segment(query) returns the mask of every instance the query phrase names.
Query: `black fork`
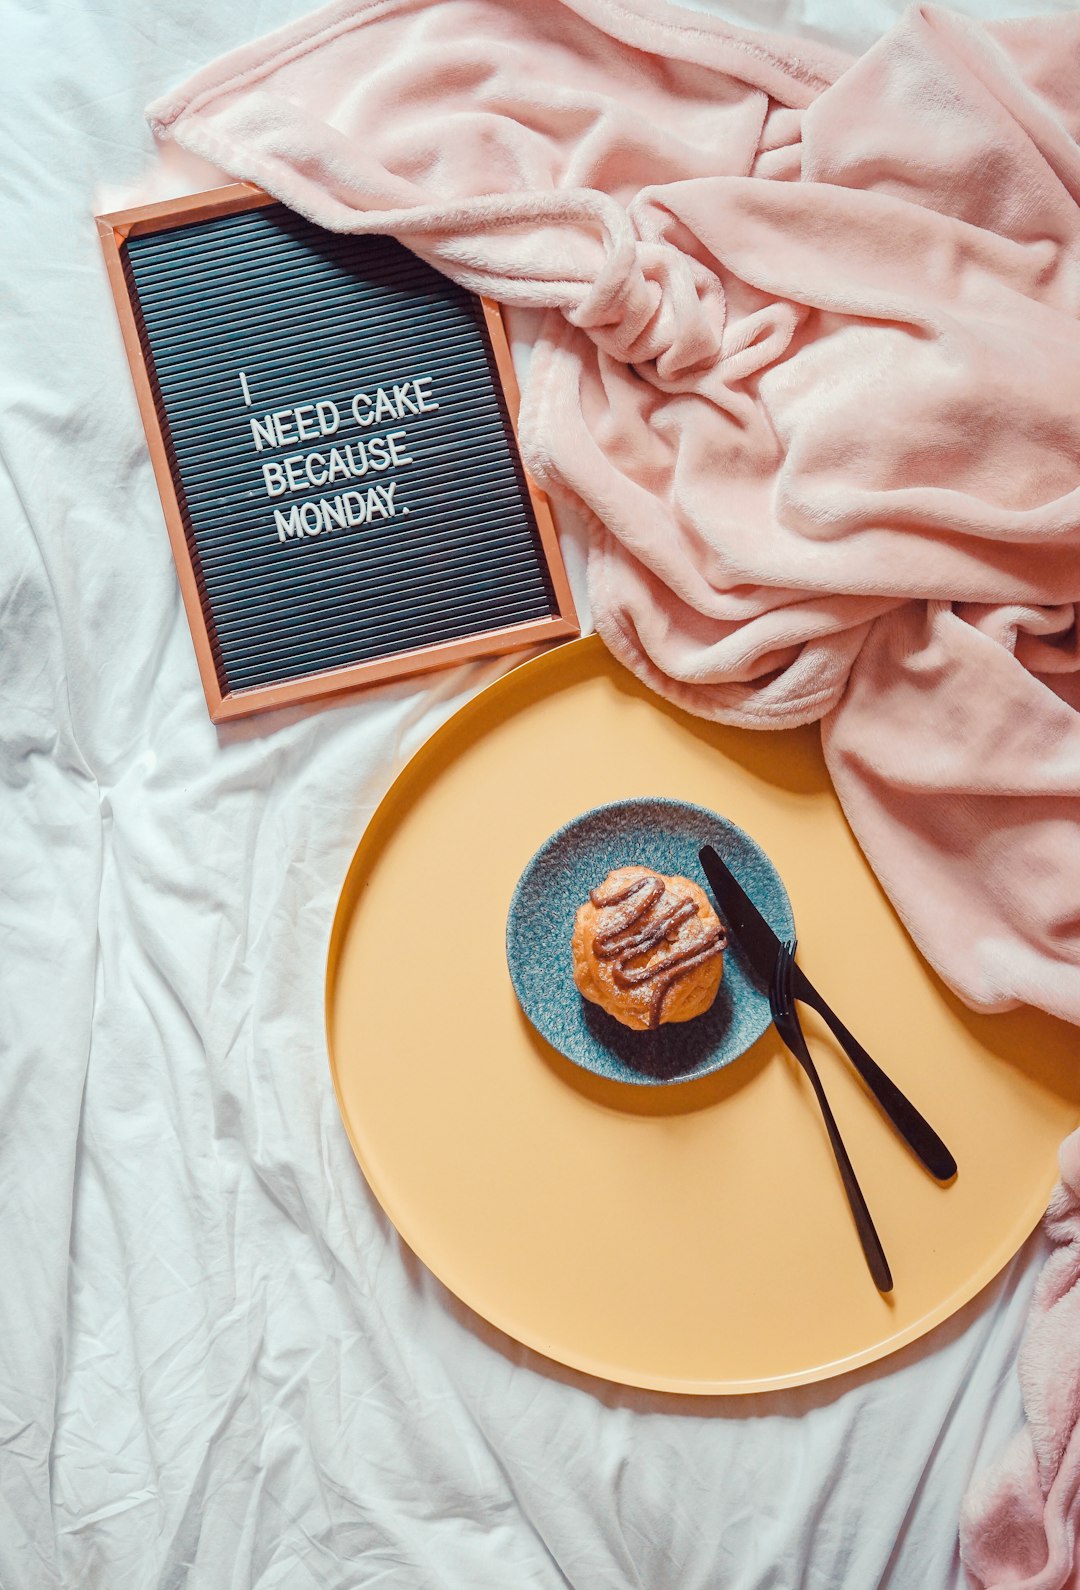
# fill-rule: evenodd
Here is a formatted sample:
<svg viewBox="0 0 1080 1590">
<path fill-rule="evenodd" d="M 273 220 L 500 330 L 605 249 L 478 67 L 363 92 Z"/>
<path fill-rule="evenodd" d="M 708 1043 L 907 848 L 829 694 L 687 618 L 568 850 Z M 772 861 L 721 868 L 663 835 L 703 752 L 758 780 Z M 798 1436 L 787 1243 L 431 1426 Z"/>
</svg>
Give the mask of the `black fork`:
<svg viewBox="0 0 1080 1590">
<path fill-rule="evenodd" d="M 886 1294 L 892 1290 L 893 1284 L 890 1268 L 807 1044 L 793 1006 L 792 983 L 795 949 L 794 940 L 781 945 L 774 968 L 770 993 L 770 1004 L 775 1026 L 785 1044 L 799 1062 L 811 1083 L 821 1110 L 870 1273 L 879 1291 Z"/>
</svg>

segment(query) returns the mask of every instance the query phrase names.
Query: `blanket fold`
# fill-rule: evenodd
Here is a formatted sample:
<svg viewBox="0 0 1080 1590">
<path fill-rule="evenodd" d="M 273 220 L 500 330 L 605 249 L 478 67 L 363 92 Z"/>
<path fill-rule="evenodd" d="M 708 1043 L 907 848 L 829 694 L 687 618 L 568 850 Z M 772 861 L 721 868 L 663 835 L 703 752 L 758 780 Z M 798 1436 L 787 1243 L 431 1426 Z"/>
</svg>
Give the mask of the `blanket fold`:
<svg viewBox="0 0 1080 1590">
<path fill-rule="evenodd" d="M 801 41 L 757 37 L 648 0 L 533 0 L 521 7 L 490 0 L 347 0 L 210 68 L 149 110 L 153 128 L 332 229 L 392 233 L 466 287 L 545 313 L 522 402 L 521 437 L 526 463 L 547 491 L 585 506 L 593 532 L 589 576 L 596 627 L 618 657 L 655 689 L 702 716 L 762 728 L 821 720 L 826 757 L 849 822 L 927 960 L 969 1004 L 999 1011 L 1024 1001 L 1080 1022 L 1080 162 L 1080 16 L 987 27 L 920 5 L 859 61 Z M 973 1493 L 964 1549 L 982 1584 L 1064 1585 L 1072 1554 L 1079 1377 L 1070 1370 L 1070 1397 L 1009 1457 L 1009 1478 Z M 1024 1388 L 1030 1412 L 1046 1379 L 1034 1324 Z M 1060 1253 L 1076 1255 L 1075 1203 L 1055 1216 Z M 1036 1310 L 1060 1319 L 1064 1298 L 1048 1289 Z M 1054 1273 L 1068 1293 L 1080 1280 L 1063 1260 Z"/>
</svg>

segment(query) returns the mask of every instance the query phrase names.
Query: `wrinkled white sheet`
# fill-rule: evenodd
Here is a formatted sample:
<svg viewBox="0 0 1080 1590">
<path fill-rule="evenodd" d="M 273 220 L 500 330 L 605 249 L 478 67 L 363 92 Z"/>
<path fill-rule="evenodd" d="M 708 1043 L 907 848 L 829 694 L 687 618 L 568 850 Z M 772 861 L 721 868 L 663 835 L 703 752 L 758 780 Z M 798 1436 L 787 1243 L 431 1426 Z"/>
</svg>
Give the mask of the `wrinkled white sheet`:
<svg viewBox="0 0 1080 1590">
<path fill-rule="evenodd" d="M 502 664 L 482 665 L 379 691 L 326 711 L 286 713 L 217 732 L 209 722 L 91 219 L 94 209 L 201 184 L 199 172 L 155 167 L 141 107 L 205 60 L 295 15 L 291 0 L 6 0 L 0 11 L 0 304 L 0 1587 L 4 1590 L 355 1590 L 359 1587 L 573 1590 L 930 1590 L 961 1585 L 955 1523 L 967 1479 L 1020 1421 L 1013 1357 L 1043 1245 L 1037 1236 L 990 1290 L 924 1342 L 871 1370 L 805 1391 L 710 1402 L 633 1393 L 560 1371 L 485 1327 L 428 1276 L 390 1230 L 354 1164 L 337 1115 L 324 1053 L 321 980 L 332 906 L 361 827 L 407 753 Z M 864 47 L 893 19 L 893 0 L 746 0 L 723 10 L 734 21 Z M 971 0 L 983 16 L 1049 8 Z M 580 598 L 580 550 L 570 526 L 567 547 Z"/>
</svg>

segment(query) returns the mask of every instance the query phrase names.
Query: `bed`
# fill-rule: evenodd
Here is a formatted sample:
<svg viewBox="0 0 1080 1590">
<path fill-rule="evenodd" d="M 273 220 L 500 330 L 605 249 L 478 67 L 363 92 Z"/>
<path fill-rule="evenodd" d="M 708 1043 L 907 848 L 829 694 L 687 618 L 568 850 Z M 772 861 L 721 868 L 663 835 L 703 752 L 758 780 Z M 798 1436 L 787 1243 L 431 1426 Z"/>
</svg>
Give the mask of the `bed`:
<svg viewBox="0 0 1080 1590">
<path fill-rule="evenodd" d="M 18 0 L 1 22 L 6 147 L 0 453 L 4 687 L 0 734 L 0 922 L 3 928 L 0 1104 L 3 1270 L 0 1347 L 0 1584 L 7 1590 L 272 1590 L 451 1587 L 455 1590 L 854 1590 L 962 1587 L 956 1523 L 967 1482 L 1021 1423 L 1015 1356 L 1045 1244 L 1037 1233 L 987 1291 L 926 1338 L 876 1366 L 815 1387 L 743 1398 L 686 1399 L 624 1389 L 557 1367 L 492 1330 L 442 1288 L 398 1239 L 360 1175 L 340 1123 L 326 1060 L 322 1011 L 325 952 L 336 896 L 363 825 L 410 751 L 509 662 L 485 662 L 369 691 L 327 708 L 297 708 L 214 729 L 208 717 L 93 224 L 93 213 L 211 185 L 221 177 L 175 151 L 155 154 L 142 106 L 214 56 L 297 15 L 293 0 L 204 5 Z M 899 14 L 891 0 L 747 0 L 714 9 L 732 21 L 863 49 Z M 580 612 L 586 616 L 581 527 L 564 513 L 559 526 Z M 1047 1 L 971 0 L 960 8 L 985 17 L 1037 13 Z M 512 317 L 515 357 L 527 362 L 531 319 Z"/>
</svg>

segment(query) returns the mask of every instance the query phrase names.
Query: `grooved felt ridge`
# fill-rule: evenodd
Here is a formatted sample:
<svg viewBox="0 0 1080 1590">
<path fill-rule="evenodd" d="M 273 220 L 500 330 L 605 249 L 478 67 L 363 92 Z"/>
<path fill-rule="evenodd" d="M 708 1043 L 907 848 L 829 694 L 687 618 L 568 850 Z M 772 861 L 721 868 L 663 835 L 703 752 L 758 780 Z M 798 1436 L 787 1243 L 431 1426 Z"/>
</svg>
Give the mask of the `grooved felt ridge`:
<svg viewBox="0 0 1080 1590">
<path fill-rule="evenodd" d="M 123 265 L 222 693 L 265 686 L 555 615 L 558 610 L 481 304 L 392 239 L 331 235 L 277 204 L 130 237 L 123 248 Z M 262 465 L 353 445 L 352 462 L 364 463 L 355 445 L 394 434 L 400 463 L 267 496 Z M 250 421 L 321 400 L 335 404 L 343 420 L 337 433 L 256 446 Z M 354 394 L 405 386 L 418 378 L 432 407 L 357 424 L 349 411 Z M 320 532 L 282 535 L 274 509 L 294 526 L 293 507 L 338 501 Z M 349 514 L 366 513 L 363 522 L 340 524 L 342 492 L 358 493 Z"/>
</svg>

